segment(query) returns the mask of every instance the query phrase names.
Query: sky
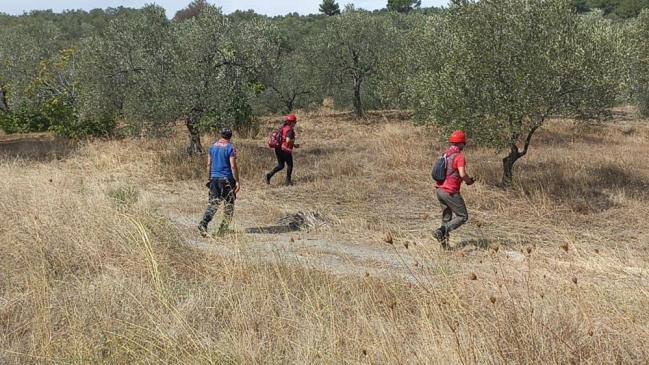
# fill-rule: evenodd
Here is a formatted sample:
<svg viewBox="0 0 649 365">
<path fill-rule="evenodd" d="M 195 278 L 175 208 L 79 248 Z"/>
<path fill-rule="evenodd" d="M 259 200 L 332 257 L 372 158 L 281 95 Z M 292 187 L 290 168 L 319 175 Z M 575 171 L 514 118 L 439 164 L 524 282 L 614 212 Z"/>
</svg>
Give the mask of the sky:
<svg viewBox="0 0 649 365">
<path fill-rule="evenodd" d="M 68 9 L 82 9 L 87 10 L 98 8 L 116 7 L 120 6 L 139 8 L 148 3 L 155 3 L 164 7 L 169 18 L 173 17 L 176 11 L 186 6 L 192 0 L 0 0 L 0 12 L 15 15 L 19 15 L 26 11 L 51 9 L 56 12 Z M 222 7 L 226 14 L 236 10 L 247 10 L 252 9 L 261 14 L 270 15 L 284 15 L 291 12 L 296 12 L 303 14 L 318 13 L 318 7 L 322 0 L 303 0 L 299 1 L 291 0 L 207 0 L 213 4 Z M 352 2 L 356 7 L 371 10 L 384 8 L 388 0 L 337 0 L 341 7 Z M 447 0 L 422 0 L 422 7 L 437 6 L 443 6 L 447 4 Z"/>
</svg>

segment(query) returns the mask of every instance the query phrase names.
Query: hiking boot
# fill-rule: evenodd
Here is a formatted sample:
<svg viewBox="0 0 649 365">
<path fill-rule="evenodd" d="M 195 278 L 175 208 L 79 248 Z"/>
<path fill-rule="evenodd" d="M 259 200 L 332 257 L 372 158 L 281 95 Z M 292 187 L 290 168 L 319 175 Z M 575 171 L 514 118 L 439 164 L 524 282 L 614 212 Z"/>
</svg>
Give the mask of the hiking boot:
<svg viewBox="0 0 649 365">
<path fill-rule="evenodd" d="M 441 242 L 440 242 L 443 249 L 448 250 L 449 248 L 449 237 L 448 231 L 444 237 Z"/>
<path fill-rule="evenodd" d="M 445 226 L 441 226 L 441 227 L 434 231 L 433 233 L 433 237 L 440 243 L 444 246 L 448 246 L 448 232 Z"/>
<path fill-rule="evenodd" d="M 207 225 L 206 225 L 202 223 L 200 225 L 199 223 L 198 229 L 202 237 L 208 237 L 209 234 L 208 233 Z"/>
<path fill-rule="evenodd" d="M 265 177 L 265 181 L 267 185 L 270 185 L 271 177 L 271 175 L 270 174 L 266 174 Z"/>
<path fill-rule="evenodd" d="M 292 181 L 288 180 L 286 180 L 284 185 L 287 186 L 293 186 L 293 185 Z"/>
</svg>

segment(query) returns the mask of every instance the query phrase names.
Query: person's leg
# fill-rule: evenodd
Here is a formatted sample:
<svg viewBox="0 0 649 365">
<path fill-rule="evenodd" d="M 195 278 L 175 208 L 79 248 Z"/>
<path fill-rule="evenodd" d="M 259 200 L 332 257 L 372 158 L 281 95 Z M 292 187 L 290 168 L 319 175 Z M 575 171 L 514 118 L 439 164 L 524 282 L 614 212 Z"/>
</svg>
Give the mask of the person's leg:
<svg viewBox="0 0 649 365">
<path fill-rule="evenodd" d="M 446 201 L 446 205 L 450 208 L 454 215 L 454 216 L 450 221 L 445 224 L 448 233 L 449 232 L 457 229 L 468 221 L 468 212 L 463 198 L 460 193 L 456 193 L 458 194 L 449 195 Z"/>
<path fill-rule="evenodd" d="M 442 210 L 442 223 L 440 227 L 433 232 L 433 236 L 446 248 L 448 245 L 448 241 L 449 237 L 447 228 L 447 224 L 452 220 L 452 212 L 451 208 L 447 205 L 445 201 L 448 194 L 440 189 L 437 189 L 436 194 Z"/>
<path fill-rule="evenodd" d="M 219 228 L 218 234 L 221 235 L 227 233 L 228 229 L 233 217 L 234 211 L 234 204 L 236 199 L 236 195 L 234 189 L 236 184 L 233 179 L 232 181 L 223 180 L 221 187 L 221 197 L 224 202 L 224 217 L 222 222 Z"/>
<path fill-rule="evenodd" d="M 284 169 L 285 163 L 284 157 L 281 149 L 275 149 L 275 152 L 278 163 L 274 169 L 266 175 L 266 181 L 269 185 L 271 179 L 275 174 L 283 169 Z"/>
<path fill-rule="evenodd" d="M 292 181 L 293 161 L 293 157 L 291 153 L 285 152 L 285 160 L 287 165 L 287 169 L 286 182 L 285 180 L 286 185 L 292 185 Z"/>
<path fill-rule="evenodd" d="M 218 187 L 218 181 L 215 179 L 213 179 L 210 184 L 210 188 L 208 200 L 208 206 L 205 211 L 202 219 L 199 225 L 199 229 L 203 235 L 207 233 L 207 227 L 213 218 L 218 208 L 220 201 L 220 195 Z"/>
</svg>

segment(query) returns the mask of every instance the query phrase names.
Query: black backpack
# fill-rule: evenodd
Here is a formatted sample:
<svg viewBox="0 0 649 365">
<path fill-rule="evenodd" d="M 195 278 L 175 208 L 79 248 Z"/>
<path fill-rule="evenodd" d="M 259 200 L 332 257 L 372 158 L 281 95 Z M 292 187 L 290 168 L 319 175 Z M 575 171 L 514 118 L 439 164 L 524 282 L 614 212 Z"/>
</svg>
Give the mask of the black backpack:
<svg viewBox="0 0 649 365">
<path fill-rule="evenodd" d="M 432 179 L 439 184 L 443 184 L 446 179 L 448 170 L 448 160 L 452 157 L 451 162 L 458 153 L 455 153 L 448 156 L 445 154 L 436 160 L 433 166 L 432 171 Z"/>
</svg>

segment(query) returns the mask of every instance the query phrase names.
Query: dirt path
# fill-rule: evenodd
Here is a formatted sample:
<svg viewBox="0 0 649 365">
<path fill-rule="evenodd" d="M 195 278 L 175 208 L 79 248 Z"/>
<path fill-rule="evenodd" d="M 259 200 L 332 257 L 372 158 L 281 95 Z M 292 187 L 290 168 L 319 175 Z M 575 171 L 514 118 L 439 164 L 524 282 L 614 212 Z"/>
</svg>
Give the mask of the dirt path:
<svg viewBox="0 0 649 365">
<path fill-rule="evenodd" d="M 185 234 L 188 243 L 204 250 L 231 257 L 244 256 L 266 262 L 278 262 L 298 265 L 341 275 L 370 275 L 375 277 L 394 278 L 416 282 L 421 275 L 425 274 L 424 267 L 409 253 L 389 245 L 374 247 L 370 244 L 337 241 L 329 239 L 316 231 L 310 231 L 309 229 L 289 230 L 287 225 L 286 232 L 272 232 L 255 233 L 251 232 L 255 227 L 246 222 L 239 225 L 235 233 L 222 238 L 202 238 L 197 234 L 195 218 L 184 216 L 171 216 L 171 218 Z"/>
<path fill-rule="evenodd" d="M 167 189 L 153 193 L 155 206 L 178 226 L 189 244 L 204 250 L 230 257 L 244 256 L 264 262 L 278 262 L 298 265 L 341 275 L 368 275 L 376 277 L 399 279 L 414 282 L 418 280 L 437 264 L 433 258 L 440 250 L 430 242 L 419 244 L 413 243 L 407 248 L 402 244 L 393 245 L 383 242 L 342 241 L 331 237 L 326 231 L 317 227 L 319 218 L 302 213 L 298 213 L 281 218 L 275 224 L 261 225 L 245 212 L 253 208 L 246 206 L 245 202 L 238 204 L 233 233 L 221 238 L 203 238 L 198 234 L 197 225 L 204 202 L 193 194 L 177 193 L 182 187 L 171 192 Z M 197 201 L 195 207 L 189 210 L 189 199 Z"/>
<path fill-rule="evenodd" d="M 360 234 L 348 235 L 338 231 L 347 224 L 338 222 L 335 216 L 321 216 L 313 212 L 315 206 L 310 202 L 291 201 L 281 208 L 274 211 L 259 194 L 276 194 L 280 191 L 257 186 L 237 202 L 233 227 L 234 233 L 221 238 L 204 238 L 200 236 L 197 226 L 206 203 L 205 191 L 198 189 L 195 183 L 159 184 L 148 191 L 148 200 L 176 224 L 189 244 L 206 251 L 233 258 L 242 257 L 266 263 L 293 264 L 338 275 L 370 276 L 388 280 L 396 280 L 422 284 L 433 285 L 435 277 L 467 276 L 467 272 L 476 271 L 490 276 L 486 258 L 490 255 L 490 251 L 481 246 L 485 240 L 475 227 L 468 227 L 451 242 L 457 247 L 450 251 L 441 250 L 437 242 L 427 235 L 426 227 L 420 224 L 414 229 L 409 225 L 399 225 L 400 234 L 396 235 L 392 245 L 377 237 L 377 232 L 359 230 Z M 527 257 L 512 246 L 499 252 L 499 256 L 508 263 L 507 268 L 519 272 Z M 218 223 L 221 217 L 217 214 L 211 227 Z M 460 266 L 451 264 L 455 261 L 462 262 Z"/>
</svg>

